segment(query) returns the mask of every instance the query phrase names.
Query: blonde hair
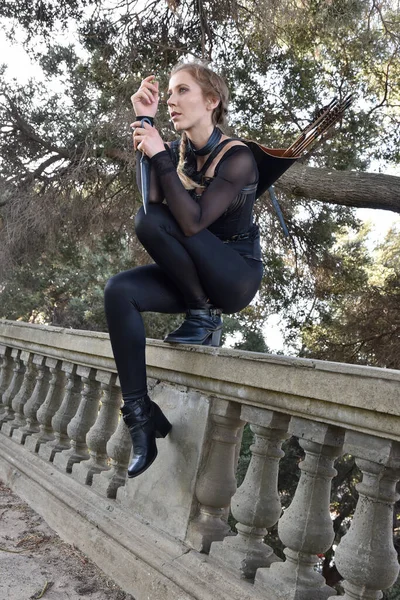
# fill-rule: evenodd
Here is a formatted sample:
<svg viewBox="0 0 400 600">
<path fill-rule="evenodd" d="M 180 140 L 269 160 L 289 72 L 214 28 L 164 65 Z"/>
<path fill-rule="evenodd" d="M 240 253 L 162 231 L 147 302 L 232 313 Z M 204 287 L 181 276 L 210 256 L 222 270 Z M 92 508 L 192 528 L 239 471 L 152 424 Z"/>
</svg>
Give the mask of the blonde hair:
<svg viewBox="0 0 400 600">
<path fill-rule="evenodd" d="M 222 77 L 200 62 L 192 62 L 188 63 L 179 63 L 172 69 L 171 76 L 182 70 L 187 71 L 198 84 L 202 91 L 204 98 L 215 97 L 219 98 L 219 103 L 212 113 L 212 121 L 215 126 L 219 125 L 223 126 L 226 125 L 226 118 L 228 113 L 229 93 L 228 88 Z M 177 169 L 177 173 L 185 189 L 191 190 L 197 188 L 204 188 L 204 186 L 200 185 L 186 175 L 184 171 L 186 150 L 188 138 L 185 132 L 183 131 L 179 148 L 179 159 Z"/>
</svg>

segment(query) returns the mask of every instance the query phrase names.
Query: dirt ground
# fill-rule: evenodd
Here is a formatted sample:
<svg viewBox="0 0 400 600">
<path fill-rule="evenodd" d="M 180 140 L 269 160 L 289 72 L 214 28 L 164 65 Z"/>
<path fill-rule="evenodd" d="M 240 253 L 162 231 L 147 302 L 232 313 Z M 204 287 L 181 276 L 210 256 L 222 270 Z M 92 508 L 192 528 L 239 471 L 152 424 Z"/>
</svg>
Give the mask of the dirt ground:
<svg viewBox="0 0 400 600">
<path fill-rule="evenodd" d="M 133 596 L 124 592 L 82 553 L 76 548 L 62 541 L 56 533 L 46 524 L 44 520 L 0 481 L 0 600 L 37 600 L 41 598 L 47 600 L 135 600 Z"/>
</svg>

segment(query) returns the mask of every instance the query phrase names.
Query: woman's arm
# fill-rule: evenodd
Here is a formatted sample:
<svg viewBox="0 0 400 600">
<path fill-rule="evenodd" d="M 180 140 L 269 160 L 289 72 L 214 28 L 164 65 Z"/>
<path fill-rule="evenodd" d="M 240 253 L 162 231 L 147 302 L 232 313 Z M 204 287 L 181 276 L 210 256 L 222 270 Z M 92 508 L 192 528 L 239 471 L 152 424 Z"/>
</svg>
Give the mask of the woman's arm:
<svg viewBox="0 0 400 600">
<path fill-rule="evenodd" d="M 195 201 L 184 188 L 177 174 L 169 153 L 165 151 L 156 153 L 151 159 L 151 164 L 157 173 L 159 183 L 171 211 L 186 236 L 191 236 L 206 228 L 218 219 L 227 209 L 233 200 L 245 186 L 255 182 L 258 177 L 257 168 L 251 151 L 243 145 L 235 145 L 226 152 L 217 165 L 215 177 L 203 193 L 199 202 Z"/>
<path fill-rule="evenodd" d="M 150 176 L 149 199 L 149 203 L 162 203 L 165 197 L 162 189 L 156 172 L 153 165 L 150 162 Z M 142 153 L 138 149 L 136 152 L 136 180 L 138 189 L 141 193 L 141 176 L 140 161 L 142 157 Z M 169 146 L 168 144 L 164 144 L 165 148 L 167 150 Z"/>
<path fill-rule="evenodd" d="M 150 75 L 143 80 L 139 89 L 136 93 L 132 95 L 131 100 L 136 116 L 136 121 L 141 121 L 145 118 L 149 119 L 152 125 L 158 108 L 159 99 L 158 84 L 155 80 L 154 75 Z M 150 174 L 149 203 L 159 203 L 163 202 L 164 197 L 154 169 L 150 167 Z M 140 161 L 142 154 L 138 149 L 136 152 L 136 180 L 139 191 L 141 191 L 141 180 Z M 147 115 L 145 117 L 139 115 Z"/>
</svg>

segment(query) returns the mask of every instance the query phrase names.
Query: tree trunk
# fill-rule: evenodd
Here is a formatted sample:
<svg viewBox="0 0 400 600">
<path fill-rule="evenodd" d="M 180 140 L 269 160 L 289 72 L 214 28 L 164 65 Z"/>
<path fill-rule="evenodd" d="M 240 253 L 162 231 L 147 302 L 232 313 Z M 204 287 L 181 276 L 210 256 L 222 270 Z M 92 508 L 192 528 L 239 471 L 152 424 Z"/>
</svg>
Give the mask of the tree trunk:
<svg viewBox="0 0 400 600">
<path fill-rule="evenodd" d="M 295 164 L 277 181 L 276 187 L 286 193 L 319 201 L 361 208 L 371 208 L 388 210 L 400 213 L 400 177 L 382 174 L 350 171 L 339 171 L 309 167 Z"/>
</svg>

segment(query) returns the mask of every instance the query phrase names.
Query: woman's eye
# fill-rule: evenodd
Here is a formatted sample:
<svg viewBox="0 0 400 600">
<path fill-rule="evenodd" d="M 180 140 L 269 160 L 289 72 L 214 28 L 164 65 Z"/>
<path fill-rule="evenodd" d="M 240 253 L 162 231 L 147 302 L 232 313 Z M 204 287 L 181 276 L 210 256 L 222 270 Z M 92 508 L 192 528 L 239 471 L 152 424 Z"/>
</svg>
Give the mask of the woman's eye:
<svg viewBox="0 0 400 600">
<path fill-rule="evenodd" d="M 187 91 L 187 88 L 181 87 L 179 90 L 180 93 L 183 92 Z"/>
</svg>

